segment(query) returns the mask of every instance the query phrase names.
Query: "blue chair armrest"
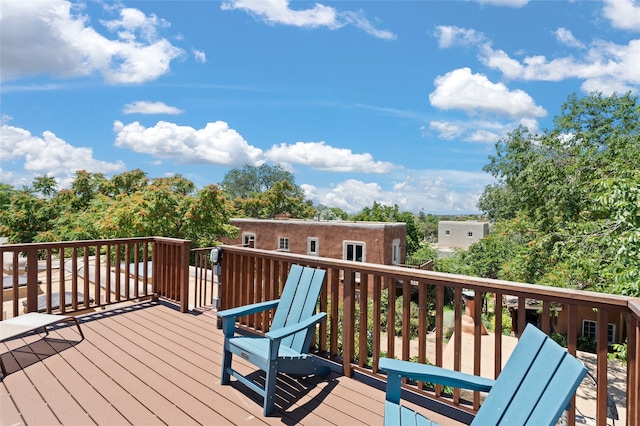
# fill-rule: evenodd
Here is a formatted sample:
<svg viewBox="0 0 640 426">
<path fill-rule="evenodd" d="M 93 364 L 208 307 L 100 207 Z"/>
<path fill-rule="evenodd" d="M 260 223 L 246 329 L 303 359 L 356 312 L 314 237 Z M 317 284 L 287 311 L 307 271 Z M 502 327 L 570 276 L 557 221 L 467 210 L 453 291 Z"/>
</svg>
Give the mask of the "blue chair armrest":
<svg viewBox="0 0 640 426">
<path fill-rule="evenodd" d="M 222 320 L 222 329 L 225 337 L 233 337 L 235 330 L 235 326 L 236 318 L 239 317 L 265 311 L 266 310 L 276 307 L 279 303 L 279 299 L 247 305 L 229 309 L 217 312 L 217 316 Z"/>
<path fill-rule="evenodd" d="M 260 312 L 276 307 L 279 303 L 279 299 L 274 300 L 252 304 L 229 309 L 217 312 L 217 316 L 220 318 L 233 318 L 252 314 Z"/>
<path fill-rule="evenodd" d="M 271 340 L 280 340 L 286 337 L 296 333 L 307 328 L 311 327 L 325 319 L 326 313 L 322 312 L 315 315 L 305 320 L 295 324 L 277 329 L 269 332 L 264 335 Z"/>
<path fill-rule="evenodd" d="M 429 365 L 387 358 L 381 358 L 379 361 L 379 368 L 388 372 L 387 373 L 401 376 L 409 379 L 433 383 L 453 387 L 486 392 L 490 391 L 495 383 L 495 380 L 485 378 L 460 372 Z"/>
</svg>

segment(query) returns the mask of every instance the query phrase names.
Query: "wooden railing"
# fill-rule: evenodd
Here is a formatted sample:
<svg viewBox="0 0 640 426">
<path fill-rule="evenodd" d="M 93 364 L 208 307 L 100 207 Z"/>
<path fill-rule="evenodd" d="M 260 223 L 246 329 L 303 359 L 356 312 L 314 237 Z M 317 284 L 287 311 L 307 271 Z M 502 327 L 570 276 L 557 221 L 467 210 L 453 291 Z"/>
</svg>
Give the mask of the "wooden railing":
<svg viewBox="0 0 640 426">
<path fill-rule="evenodd" d="M 0 304 L 2 308 L 2 319 L 14 317 L 23 312 L 43 312 L 72 313 L 150 297 L 162 297 L 180 304 L 181 311 L 186 312 L 188 308 L 189 241 L 153 237 L 101 240 L 0 245 L 0 262 L 7 285 L 0 295 Z"/>
<path fill-rule="evenodd" d="M 278 298 L 292 263 L 327 269 L 327 277 L 317 308 L 328 313 L 328 320 L 319 326 L 316 340 L 317 354 L 338 363 L 345 375 L 364 374 L 383 379 L 384 375 L 377 367 L 381 356 L 426 362 L 493 378 L 499 374 L 510 353 L 509 343 L 516 338 L 508 336 L 524 329 L 527 319 L 525 315 L 517 315 L 517 321 L 505 323 L 501 318 L 508 301 L 517 300 L 511 311 L 526 312 L 528 301 L 536 300 L 540 328 L 548 334 L 559 328 L 559 315 L 566 319 L 566 345 L 569 352 L 584 360 L 595 380 L 595 385 L 584 382 L 594 407 L 575 407 L 568 411 L 567 424 L 575 424 L 576 418 L 591 409 L 597 425 L 607 425 L 607 402 L 616 385 L 623 390 L 614 399 L 621 420 L 625 416 L 627 425 L 636 426 L 640 425 L 640 302 L 636 299 L 612 295 L 455 275 L 398 267 L 352 262 L 247 248 L 225 246 L 221 266 L 220 305 L 222 309 Z M 474 413 L 479 407 L 484 395 L 434 387 L 424 383 L 407 385 L 407 388 L 455 408 L 463 413 Z M 618 382 L 612 384 L 608 372 L 613 365 L 608 356 L 608 331 L 609 315 L 620 316 L 627 344 L 627 361 L 623 377 L 614 377 Z M 596 353 L 591 355 L 578 351 L 578 314 L 586 309 L 597 311 L 597 334 Z M 243 317 L 238 326 L 259 332 L 268 331 L 272 312 Z M 493 331 L 484 337 L 483 311 L 495 313 Z M 445 311 L 453 308 L 453 334 L 449 337 L 445 323 Z M 478 309 L 470 309 L 469 294 L 478 304 Z M 396 302 L 401 296 L 402 304 L 396 314 Z M 412 316 L 412 298 L 417 305 Z M 490 301 L 485 309 L 480 309 L 486 300 Z"/>
</svg>

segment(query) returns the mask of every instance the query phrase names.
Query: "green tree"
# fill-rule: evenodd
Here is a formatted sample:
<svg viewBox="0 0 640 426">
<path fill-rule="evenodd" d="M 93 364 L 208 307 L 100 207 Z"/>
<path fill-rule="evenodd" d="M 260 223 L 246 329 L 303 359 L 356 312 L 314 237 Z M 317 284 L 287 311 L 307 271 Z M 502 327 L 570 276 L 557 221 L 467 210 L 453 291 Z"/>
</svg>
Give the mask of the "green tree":
<svg viewBox="0 0 640 426">
<path fill-rule="evenodd" d="M 34 191 L 41 194 L 46 198 L 50 198 L 57 193 L 56 186 L 57 188 L 57 180 L 53 177 L 44 176 L 42 177 L 37 177 L 34 182 L 33 187 Z"/>
<path fill-rule="evenodd" d="M 485 169 L 499 180 L 497 184 L 486 188 L 479 205 L 500 227 L 501 237 L 490 238 L 472 250 L 472 260 L 486 265 L 475 269 L 478 273 L 529 282 L 634 295 L 640 295 L 640 178 L 637 163 L 640 153 L 640 107 L 635 96 L 628 95 L 607 97 L 595 93 L 583 98 L 572 95 L 563 106 L 561 115 L 554 119 L 555 128 L 534 135 L 524 128 L 518 128 L 496 144 L 496 152 Z"/>
<path fill-rule="evenodd" d="M 359 213 L 351 217 L 351 220 L 358 221 L 398 222 L 405 222 L 407 227 L 406 248 L 406 252 L 407 256 L 411 255 L 418 250 L 423 239 L 422 233 L 416 223 L 414 214 L 410 212 L 404 212 L 400 213 L 398 205 L 388 206 L 374 201 L 372 207 L 366 207 Z"/>
<path fill-rule="evenodd" d="M 232 199 L 240 198 L 247 199 L 268 190 L 278 182 L 286 181 L 291 183 L 296 189 L 299 195 L 303 195 L 302 190 L 295 185 L 295 180 L 293 174 L 285 170 L 279 165 L 272 166 L 264 164 L 259 167 L 247 165 L 241 168 L 235 168 L 226 173 L 220 186 L 229 196 Z"/>
</svg>

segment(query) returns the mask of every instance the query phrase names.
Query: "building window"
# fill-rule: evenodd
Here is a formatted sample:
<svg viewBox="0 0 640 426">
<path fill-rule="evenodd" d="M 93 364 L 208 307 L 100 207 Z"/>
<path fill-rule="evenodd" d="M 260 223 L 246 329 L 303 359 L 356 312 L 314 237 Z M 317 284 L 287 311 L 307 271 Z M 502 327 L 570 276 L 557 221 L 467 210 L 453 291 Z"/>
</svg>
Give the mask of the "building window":
<svg viewBox="0 0 640 426">
<path fill-rule="evenodd" d="M 278 250 L 283 251 L 289 251 L 289 238 L 285 237 L 280 237 L 279 240 L 278 246 Z"/>
<path fill-rule="evenodd" d="M 307 240 L 307 254 L 310 255 L 318 256 L 319 254 L 319 249 L 318 242 L 319 244 L 318 238 L 314 237 L 308 237 Z"/>
<path fill-rule="evenodd" d="M 344 249 L 343 256 L 344 260 L 359 262 L 365 262 L 365 242 L 356 242 L 344 241 Z"/>
<path fill-rule="evenodd" d="M 473 237 L 473 231 L 468 231 L 468 237 L 471 238 Z"/>
<path fill-rule="evenodd" d="M 447 229 L 446 231 L 445 229 L 445 236 L 449 236 L 451 235 L 451 231 Z"/>
<path fill-rule="evenodd" d="M 392 265 L 396 265 L 400 263 L 400 239 L 394 239 L 392 243 Z"/>
<path fill-rule="evenodd" d="M 582 327 L 582 336 L 595 339 L 597 338 L 597 322 L 589 320 L 583 320 Z M 612 344 L 615 343 L 615 324 L 608 323 L 607 331 L 607 335 L 608 344 Z"/>
<path fill-rule="evenodd" d="M 249 247 L 254 248 L 255 246 L 256 235 L 252 233 L 243 233 L 243 243 L 242 243 L 244 247 Z"/>
</svg>

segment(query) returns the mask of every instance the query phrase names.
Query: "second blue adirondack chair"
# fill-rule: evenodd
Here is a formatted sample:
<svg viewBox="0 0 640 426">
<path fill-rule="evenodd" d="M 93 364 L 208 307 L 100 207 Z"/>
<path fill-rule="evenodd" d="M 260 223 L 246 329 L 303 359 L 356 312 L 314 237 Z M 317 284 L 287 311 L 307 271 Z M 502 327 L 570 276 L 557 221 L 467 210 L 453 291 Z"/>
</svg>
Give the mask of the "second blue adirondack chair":
<svg viewBox="0 0 640 426">
<path fill-rule="evenodd" d="M 326 375 L 331 370 L 325 365 L 319 365 L 309 353 L 309 349 L 316 325 L 325 319 L 326 313 L 314 314 L 326 271 L 313 268 L 292 265 L 280 299 L 239 307 L 218 312 L 218 317 L 222 319 L 222 325 L 224 336 L 221 383 L 228 384 L 232 376 L 264 398 L 263 411 L 265 416 L 273 412 L 275 405 L 276 378 L 278 372 L 307 375 L 311 374 Z M 275 308 L 276 308 L 270 329 L 263 337 L 243 336 L 235 336 L 235 326 L 236 318 Z M 235 354 L 266 372 L 265 386 L 263 387 L 239 373 L 232 368 L 232 358 Z"/>
<path fill-rule="evenodd" d="M 533 425 L 537 426 L 554 425 L 568 405 L 586 372 L 584 365 L 536 327 L 530 324 L 526 328 L 503 370 L 495 381 L 493 380 L 427 365 L 386 358 L 380 359 L 379 366 L 388 373 L 384 422 L 385 426 L 396 425 L 436 425 L 425 417 L 400 404 L 402 377 L 406 378 L 477 391 L 490 392 L 470 425 Z"/>
</svg>

